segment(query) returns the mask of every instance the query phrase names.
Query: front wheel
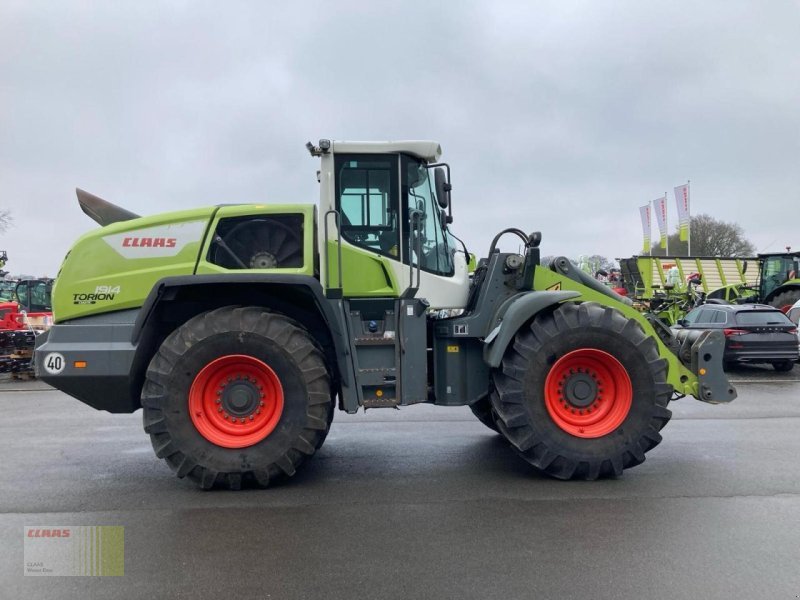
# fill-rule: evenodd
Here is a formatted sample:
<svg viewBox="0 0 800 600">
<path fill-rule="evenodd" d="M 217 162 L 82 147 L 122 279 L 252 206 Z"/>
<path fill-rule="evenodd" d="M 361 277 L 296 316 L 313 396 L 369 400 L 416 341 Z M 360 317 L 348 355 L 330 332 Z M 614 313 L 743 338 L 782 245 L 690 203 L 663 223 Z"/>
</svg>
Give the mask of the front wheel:
<svg viewBox="0 0 800 600">
<path fill-rule="evenodd" d="M 794 362 L 788 360 L 772 363 L 774 370 L 778 372 L 787 372 L 792 370 L 794 366 Z"/>
<path fill-rule="evenodd" d="M 492 411 L 491 403 L 488 397 L 483 397 L 469 406 L 469 407 L 476 418 L 487 427 L 498 433 L 500 432 L 496 423 L 496 419 Z"/>
<path fill-rule="evenodd" d="M 500 368 L 493 373 L 494 393 L 490 396 L 500 431 L 529 463 L 548 475 L 561 479 L 595 479 L 606 476 L 618 476 L 625 469 L 645 461 L 645 454 L 661 441 L 660 431 L 672 416 L 667 407 L 673 388 L 666 382 L 667 362 L 660 358 L 656 341 L 645 334 L 640 325 L 612 308 L 593 303 L 565 303 L 551 313 L 537 316 L 530 324 L 519 331 L 504 357 Z"/>
<path fill-rule="evenodd" d="M 188 477 L 205 489 L 216 487 L 237 489 L 246 484 L 264 487 L 277 480 L 293 475 L 298 467 L 320 447 L 329 428 L 333 409 L 329 376 L 323 355 L 310 336 L 299 324 L 283 315 L 254 307 L 225 307 L 196 316 L 170 334 L 150 362 L 142 392 L 144 426 L 158 457 L 165 460 L 178 477 Z"/>
</svg>

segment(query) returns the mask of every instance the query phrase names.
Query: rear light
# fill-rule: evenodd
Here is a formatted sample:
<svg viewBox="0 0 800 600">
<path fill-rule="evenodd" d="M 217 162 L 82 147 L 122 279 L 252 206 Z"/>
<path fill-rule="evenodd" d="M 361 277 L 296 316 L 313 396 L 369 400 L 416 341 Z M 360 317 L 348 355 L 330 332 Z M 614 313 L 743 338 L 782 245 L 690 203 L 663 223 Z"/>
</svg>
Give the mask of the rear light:
<svg viewBox="0 0 800 600">
<path fill-rule="evenodd" d="M 792 328 L 788 330 L 788 333 L 793 334 L 797 334 L 798 330 L 797 328 Z"/>
<path fill-rule="evenodd" d="M 725 337 L 728 337 L 742 335 L 749 333 L 747 330 L 735 329 L 729 329 L 727 328 L 723 330 L 724 332 Z"/>
</svg>

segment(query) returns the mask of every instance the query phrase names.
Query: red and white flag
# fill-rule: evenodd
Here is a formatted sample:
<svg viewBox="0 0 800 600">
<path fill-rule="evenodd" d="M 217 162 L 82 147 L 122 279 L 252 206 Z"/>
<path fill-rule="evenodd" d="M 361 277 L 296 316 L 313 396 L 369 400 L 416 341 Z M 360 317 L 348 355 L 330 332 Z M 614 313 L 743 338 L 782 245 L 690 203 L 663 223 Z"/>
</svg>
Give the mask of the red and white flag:
<svg viewBox="0 0 800 600">
<path fill-rule="evenodd" d="M 689 183 L 675 187 L 674 190 L 677 206 L 680 236 L 680 241 L 688 241 L 689 237 L 690 217 L 690 206 Z"/>
<path fill-rule="evenodd" d="M 640 206 L 640 214 L 642 222 L 643 234 L 643 251 L 648 254 L 651 252 L 651 226 L 650 205 Z"/>
<path fill-rule="evenodd" d="M 660 235 L 660 246 L 663 250 L 667 248 L 667 240 L 668 232 L 666 199 L 666 195 L 653 201 L 653 206 Z"/>
</svg>

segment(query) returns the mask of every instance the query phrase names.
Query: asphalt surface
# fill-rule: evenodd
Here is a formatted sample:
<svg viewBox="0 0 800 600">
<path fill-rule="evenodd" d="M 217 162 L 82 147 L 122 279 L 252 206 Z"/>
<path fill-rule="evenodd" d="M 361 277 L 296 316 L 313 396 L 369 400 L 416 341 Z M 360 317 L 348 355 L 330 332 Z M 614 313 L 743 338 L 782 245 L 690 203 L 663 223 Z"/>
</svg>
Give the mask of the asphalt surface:
<svg viewBox="0 0 800 600">
<path fill-rule="evenodd" d="M 643 464 L 618 479 L 593 482 L 562 482 L 540 477 L 465 409 L 418 406 L 397 411 L 376 409 L 352 417 L 337 412 L 329 438 L 314 459 L 290 483 L 267 490 L 202 492 L 186 480 L 179 480 L 154 456 L 139 415 L 113 415 L 97 412 L 39 383 L 0 383 L 3 468 L 0 472 L 0 598 L 311 598 L 506 598 L 800 598 L 800 366 L 787 375 L 755 367 L 732 373 L 741 397 L 729 406 L 710 406 L 687 398 L 671 404 L 675 415 L 664 431 L 664 441 Z M 125 527 L 125 577 L 23 577 L 23 526 L 121 525 Z"/>
</svg>

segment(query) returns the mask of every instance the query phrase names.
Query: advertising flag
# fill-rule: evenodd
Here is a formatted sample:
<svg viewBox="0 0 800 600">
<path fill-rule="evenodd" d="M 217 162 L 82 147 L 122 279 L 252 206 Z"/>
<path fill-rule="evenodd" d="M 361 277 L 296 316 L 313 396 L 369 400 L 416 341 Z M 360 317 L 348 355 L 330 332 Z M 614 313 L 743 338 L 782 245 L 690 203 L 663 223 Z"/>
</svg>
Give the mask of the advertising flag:
<svg viewBox="0 0 800 600">
<path fill-rule="evenodd" d="M 642 222 L 643 234 L 643 251 L 648 254 L 651 252 L 651 229 L 650 204 L 640 207 L 640 214 Z"/>
<path fill-rule="evenodd" d="M 689 237 L 690 217 L 689 183 L 682 185 L 674 188 L 675 197 L 677 205 L 680 241 L 688 241 Z"/>
<path fill-rule="evenodd" d="M 667 248 L 667 235 L 668 237 L 667 220 L 666 195 L 653 201 L 653 205 L 660 236 L 660 248 L 665 249 Z"/>
</svg>

